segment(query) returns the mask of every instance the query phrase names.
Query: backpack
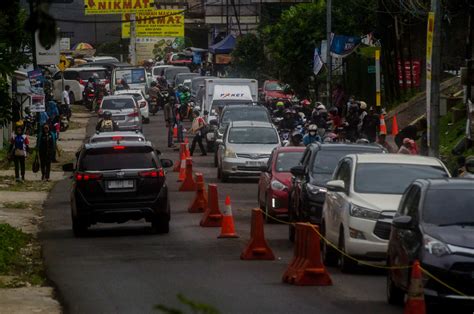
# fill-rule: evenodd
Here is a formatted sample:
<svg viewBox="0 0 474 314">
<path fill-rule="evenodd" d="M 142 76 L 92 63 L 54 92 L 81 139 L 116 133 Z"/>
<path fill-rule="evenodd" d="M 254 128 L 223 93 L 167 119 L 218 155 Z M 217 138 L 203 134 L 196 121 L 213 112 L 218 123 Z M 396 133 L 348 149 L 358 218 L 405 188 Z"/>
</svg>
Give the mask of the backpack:
<svg viewBox="0 0 474 314">
<path fill-rule="evenodd" d="M 101 132 L 112 132 L 114 131 L 113 122 L 112 120 L 103 120 L 101 124 Z"/>
<path fill-rule="evenodd" d="M 24 140 L 25 140 L 23 135 L 17 135 L 16 137 L 15 135 L 15 139 L 14 146 L 15 144 L 15 149 L 23 150 L 24 148 Z"/>
</svg>

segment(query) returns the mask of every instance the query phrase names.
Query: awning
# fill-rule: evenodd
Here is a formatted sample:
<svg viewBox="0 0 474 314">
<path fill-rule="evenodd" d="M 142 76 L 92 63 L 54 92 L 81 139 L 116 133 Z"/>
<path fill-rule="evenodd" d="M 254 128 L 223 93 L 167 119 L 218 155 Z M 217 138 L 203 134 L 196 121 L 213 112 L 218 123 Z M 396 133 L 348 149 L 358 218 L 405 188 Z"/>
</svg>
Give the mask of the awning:
<svg viewBox="0 0 474 314">
<path fill-rule="evenodd" d="M 209 47 L 209 51 L 214 54 L 227 54 L 231 52 L 234 48 L 236 43 L 236 38 L 232 35 L 227 35 L 223 40 Z"/>
</svg>

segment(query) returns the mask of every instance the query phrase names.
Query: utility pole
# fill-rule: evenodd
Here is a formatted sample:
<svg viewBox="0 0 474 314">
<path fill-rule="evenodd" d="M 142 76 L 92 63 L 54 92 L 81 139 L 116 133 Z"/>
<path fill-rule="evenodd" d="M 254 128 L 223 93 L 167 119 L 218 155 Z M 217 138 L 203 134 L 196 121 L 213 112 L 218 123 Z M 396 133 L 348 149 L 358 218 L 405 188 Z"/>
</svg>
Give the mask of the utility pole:
<svg viewBox="0 0 474 314">
<path fill-rule="evenodd" d="M 327 70 L 328 70 L 326 86 L 327 98 L 327 108 L 329 109 L 332 105 L 331 87 L 332 73 L 332 66 L 331 51 L 332 23 L 332 0 L 327 0 L 326 4 L 327 4 L 326 12 L 327 14 L 326 20 L 327 36 L 327 43 L 326 56 Z"/>
<path fill-rule="evenodd" d="M 474 24 L 474 1 L 470 0 L 469 3 L 468 31 L 466 39 L 466 63 L 467 71 L 466 75 L 468 79 L 467 81 L 466 98 L 466 105 L 472 97 L 472 84 L 471 80 L 472 72 L 472 66 L 473 60 L 472 55 L 474 36 L 474 32 L 472 28 L 474 27 L 473 22 Z"/>
<path fill-rule="evenodd" d="M 33 68 L 34 70 L 38 67 L 37 63 L 36 52 L 36 32 L 33 32 L 32 35 L 32 45 L 31 49 L 32 55 Z M 29 0 L 29 8 L 30 16 L 33 15 L 34 11 L 34 5 L 36 4 L 36 0 Z"/>
<path fill-rule="evenodd" d="M 133 66 L 137 64 L 136 55 L 136 15 L 137 14 L 134 13 L 130 14 L 130 62 Z"/>
<path fill-rule="evenodd" d="M 441 8 L 439 0 L 431 0 L 431 11 L 428 17 L 427 42 L 426 78 L 427 88 L 426 92 L 427 106 L 428 134 L 428 138 L 429 156 L 439 157 L 439 115 L 440 93 L 440 76 L 441 42 Z"/>
</svg>

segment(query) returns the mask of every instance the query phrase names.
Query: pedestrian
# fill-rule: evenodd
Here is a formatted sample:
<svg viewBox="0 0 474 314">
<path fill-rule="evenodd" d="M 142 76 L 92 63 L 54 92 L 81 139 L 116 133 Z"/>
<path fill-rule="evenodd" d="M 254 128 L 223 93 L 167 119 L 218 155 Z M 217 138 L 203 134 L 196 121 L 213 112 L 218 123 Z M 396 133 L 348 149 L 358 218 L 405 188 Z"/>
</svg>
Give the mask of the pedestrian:
<svg viewBox="0 0 474 314">
<path fill-rule="evenodd" d="M 16 181 L 20 182 L 25 180 L 25 161 L 29 148 L 29 139 L 27 135 L 23 134 L 23 125 L 18 123 L 15 130 L 15 134 L 12 135 L 10 142 L 10 147 L 9 151 L 14 162 L 15 170 L 15 175 Z"/>
<path fill-rule="evenodd" d="M 417 135 L 418 129 L 416 125 L 408 125 L 408 126 L 402 129 L 395 137 L 395 142 L 399 148 L 403 145 L 403 142 L 405 138 L 410 138 L 408 139 L 416 140 L 418 139 Z"/>
<path fill-rule="evenodd" d="M 38 142 L 38 149 L 42 178 L 40 179 L 44 180 L 49 181 L 50 177 L 51 162 L 53 161 L 55 154 L 55 146 L 53 133 L 51 132 L 48 124 L 43 125 L 43 131 L 40 138 Z"/>
<path fill-rule="evenodd" d="M 68 85 L 66 85 L 64 91 L 62 93 L 62 97 L 61 102 L 66 105 L 70 108 L 71 103 L 70 102 L 70 86 Z"/>
<path fill-rule="evenodd" d="M 399 154 L 403 154 L 412 155 L 413 153 L 412 140 L 408 138 L 405 138 L 404 137 L 402 146 L 399 148 L 398 153 Z"/>
<path fill-rule="evenodd" d="M 342 125 L 342 120 L 341 116 L 340 116 L 337 108 L 336 107 L 332 107 L 329 111 L 329 118 L 332 124 L 331 129 L 331 130 L 333 133 L 337 133 L 337 131 Z"/>
<path fill-rule="evenodd" d="M 368 114 L 363 118 L 361 132 L 366 139 L 371 143 L 375 142 L 376 141 L 377 133 L 377 129 L 379 125 L 380 121 L 379 117 L 376 113 L 373 107 L 370 107 Z"/>
<path fill-rule="evenodd" d="M 311 124 L 308 128 L 308 132 L 303 138 L 303 144 L 306 146 L 313 143 L 317 142 L 322 143 L 322 140 L 320 136 L 317 132 L 318 130 L 318 126 L 315 124 Z"/>
<path fill-rule="evenodd" d="M 377 143 L 378 144 L 386 149 L 388 153 L 394 153 L 398 152 L 386 141 L 386 134 L 379 134 L 378 138 Z"/>
<path fill-rule="evenodd" d="M 198 110 L 194 110 L 193 113 L 193 118 L 192 126 L 190 132 L 194 135 L 192 143 L 190 150 L 190 154 L 192 157 L 195 149 L 196 143 L 198 143 L 201 151 L 201 156 L 206 156 L 207 154 L 202 142 L 203 134 L 203 129 L 206 125 L 206 123 L 202 117 L 200 117 L 200 114 Z"/>
</svg>

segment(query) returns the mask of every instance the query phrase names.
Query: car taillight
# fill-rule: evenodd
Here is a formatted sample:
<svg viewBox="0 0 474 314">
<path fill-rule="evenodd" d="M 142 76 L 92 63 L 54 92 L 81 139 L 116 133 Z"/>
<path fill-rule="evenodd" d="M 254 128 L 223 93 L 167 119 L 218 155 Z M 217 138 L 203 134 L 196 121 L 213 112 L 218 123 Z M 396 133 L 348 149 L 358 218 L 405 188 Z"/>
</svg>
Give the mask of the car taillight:
<svg viewBox="0 0 474 314">
<path fill-rule="evenodd" d="M 134 112 L 128 114 L 129 117 L 138 117 L 138 111 L 135 110 Z"/>
<path fill-rule="evenodd" d="M 140 102 L 140 108 L 144 108 L 146 106 L 146 102 L 145 101 L 141 101 L 143 102 Z"/>
<path fill-rule="evenodd" d="M 76 181 L 82 181 L 97 180 L 102 178 L 102 174 L 90 173 L 76 173 L 75 176 Z"/>
<path fill-rule="evenodd" d="M 152 177 L 150 178 L 164 177 L 164 173 L 163 169 L 158 169 L 160 170 L 147 171 L 143 171 L 139 173 L 139 176 L 144 177 Z"/>
<path fill-rule="evenodd" d="M 86 82 L 79 78 L 78 81 L 80 84 L 85 86 L 86 84 Z"/>
<path fill-rule="evenodd" d="M 125 148 L 125 146 L 119 145 L 115 146 L 112 148 L 115 150 L 124 150 Z"/>
</svg>

